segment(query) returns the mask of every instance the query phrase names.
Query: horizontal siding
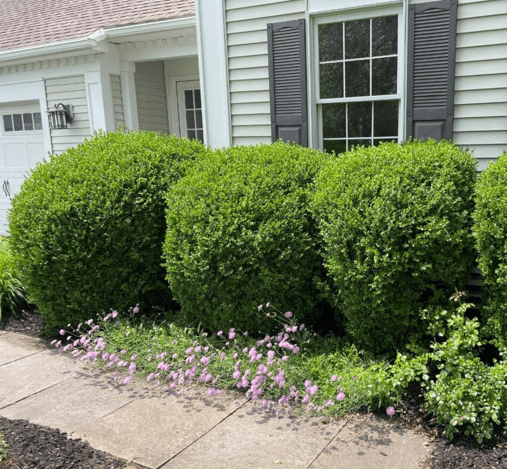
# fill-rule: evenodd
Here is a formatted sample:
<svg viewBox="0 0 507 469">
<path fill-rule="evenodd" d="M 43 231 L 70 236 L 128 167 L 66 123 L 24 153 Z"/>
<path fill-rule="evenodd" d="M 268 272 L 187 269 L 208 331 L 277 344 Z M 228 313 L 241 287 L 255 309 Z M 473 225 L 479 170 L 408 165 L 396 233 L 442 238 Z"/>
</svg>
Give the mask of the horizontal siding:
<svg viewBox="0 0 507 469">
<path fill-rule="evenodd" d="M 142 130 L 154 131 L 168 134 L 169 130 L 167 104 L 163 61 L 154 62 L 136 63 L 135 84 L 139 124 L 139 128 Z"/>
<path fill-rule="evenodd" d="M 123 106 L 121 84 L 121 80 L 119 75 L 111 75 L 111 82 L 113 102 L 115 121 L 116 126 L 124 127 L 125 125 Z"/>
<path fill-rule="evenodd" d="M 87 138 L 92 136 L 90 125 L 85 83 L 84 75 L 50 79 L 45 79 L 45 86 L 47 103 L 48 109 L 53 108 L 57 103 L 71 104 L 73 107 L 73 120 L 68 129 L 54 129 L 50 130 L 51 136 L 52 152 L 56 154 L 62 153 L 67 149 L 81 143 Z"/>
<path fill-rule="evenodd" d="M 503 0 L 459 0 L 458 13 L 456 63 L 454 125 L 454 139 L 456 143 L 473 151 L 479 162 L 479 169 L 484 169 L 488 162 L 502 154 L 507 148 L 507 2 Z"/>
<path fill-rule="evenodd" d="M 246 144 L 266 143 L 271 141 L 269 90 L 268 52 L 267 37 L 267 24 L 304 18 L 305 8 L 305 0 L 225 0 L 229 77 L 233 145 Z"/>
</svg>

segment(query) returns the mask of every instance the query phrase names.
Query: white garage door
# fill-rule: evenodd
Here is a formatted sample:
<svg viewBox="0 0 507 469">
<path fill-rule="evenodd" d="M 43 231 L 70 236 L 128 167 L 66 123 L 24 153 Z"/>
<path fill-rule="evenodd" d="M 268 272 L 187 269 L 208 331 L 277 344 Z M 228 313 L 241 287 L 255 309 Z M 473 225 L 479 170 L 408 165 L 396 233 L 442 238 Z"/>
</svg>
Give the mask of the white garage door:
<svg viewBox="0 0 507 469">
<path fill-rule="evenodd" d="M 0 106 L 0 230 L 0 235 L 7 235 L 7 214 L 10 207 L 11 198 L 18 192 L 28 170 L 34 167 L 37 162 L 42 160 L 45 155 L 42 125 L 42 115 L 38 103 L 29 102 Z"/>
</svg>

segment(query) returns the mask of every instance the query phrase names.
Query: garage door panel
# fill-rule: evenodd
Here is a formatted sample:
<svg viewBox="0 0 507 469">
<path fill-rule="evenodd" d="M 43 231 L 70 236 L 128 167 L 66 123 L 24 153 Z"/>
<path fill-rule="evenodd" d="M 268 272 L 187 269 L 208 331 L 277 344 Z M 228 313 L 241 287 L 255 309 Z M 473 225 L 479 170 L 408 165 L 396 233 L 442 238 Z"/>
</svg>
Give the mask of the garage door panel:
<svg viewBox="0 0 507 469">
<path fill-rule="evenodd" d="M 19 168 L 20 170 L 30 168 L 30 160 L 26 143 L 5 143 L 3 147 L 4 147 L 4 153 L 5 157 L 6 167 L 11 168 Z"/>
</svg>

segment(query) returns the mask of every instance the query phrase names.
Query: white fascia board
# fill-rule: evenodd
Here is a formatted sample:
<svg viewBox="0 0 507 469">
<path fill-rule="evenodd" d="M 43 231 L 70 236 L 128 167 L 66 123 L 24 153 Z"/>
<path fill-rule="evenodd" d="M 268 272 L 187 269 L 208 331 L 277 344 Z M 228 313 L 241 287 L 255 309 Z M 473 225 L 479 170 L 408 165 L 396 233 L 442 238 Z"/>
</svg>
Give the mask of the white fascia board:
<svg viewBox="0 0 507 469">
<path fill-rule="evenodd" d="M 127 26 L 123 26 L 112 28 L 99 30 L 86 37 L 54 43 L 39 45 L 2 52 L 0 52 L 0 63 L 9 62 L 9 63 L 28 60 L 42 56 L 68 52 L 87 51 L 91 50 L 101 52 L 108 52 L 107 39 L 112 38 L 119 38 L 139 34 L 153 33 L 197 25 L 195 17 L 188 17 L 182 19 L 166 20 Z"/>
<path fill-rule="evenodd" d="M 88 50 L 92 49 L 97 46 L 97 41 L 96 41 L 87 37 L 72 40 L 35 46 L 24 48 L 0 52 L 0 63 L 17 61 L 25 59 L 30 59 L 46 55 L 55 54 L 61 52 Z"/>
<path fill-rule="evenodd" d="M 197 26 L 196 25 L 196 16 L 188 17 L 179 19 L 165 20 L 139 24 L 102 29 L 94 33 L 90 38 L 95 35 L 103 39 L 110 38 L 118 39 L 119 38 L 150 33 L 154 33 Z"/>
</svg>

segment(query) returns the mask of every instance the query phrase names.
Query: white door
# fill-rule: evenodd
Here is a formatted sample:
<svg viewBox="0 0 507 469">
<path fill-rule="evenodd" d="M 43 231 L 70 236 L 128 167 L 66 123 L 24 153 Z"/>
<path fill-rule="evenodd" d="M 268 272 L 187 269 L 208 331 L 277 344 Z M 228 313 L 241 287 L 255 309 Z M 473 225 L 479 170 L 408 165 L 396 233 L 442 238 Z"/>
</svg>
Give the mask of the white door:
<svg viewBox="0 0 507 469">
<path fill-rule="evenodd" d="M 0 110 L 0 235 L 7 235 L 7 216 L 12 197 L 17 193 L 28 171 L 35 166 L 36 162 L 41 161 L 45 155 L 44 139 L 42 127 L 42 116 L 39 106 L 32 103 L 26 104 L 18 103 L 14 106 L 3 105 Z"/>
<path fill-rule="evenodd" d="M 176 85 L 177 87 L 177 98 L 180 136 L 204 141 L 203 132 L 203 122 L 202 115 L 201 96 L 199 86 L 199 81 L 178 81 Z"/>
</svg>

